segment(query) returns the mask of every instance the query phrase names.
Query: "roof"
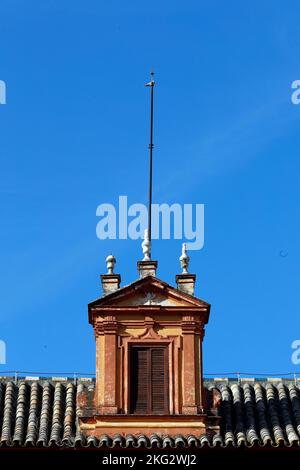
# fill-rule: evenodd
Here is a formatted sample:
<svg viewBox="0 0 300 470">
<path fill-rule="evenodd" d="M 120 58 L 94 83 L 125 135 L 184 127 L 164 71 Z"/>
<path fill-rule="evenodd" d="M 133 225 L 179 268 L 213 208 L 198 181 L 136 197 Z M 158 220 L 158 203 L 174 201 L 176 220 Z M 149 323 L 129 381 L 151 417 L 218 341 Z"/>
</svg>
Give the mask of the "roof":
<svg viewBox="0 0 300 470">
<path fill-rule="evenodd" d="M 284 380 L 277 382 L 249 381 L 244 383 L 220 381 L 207 381 L 205 384 L 208 389 L 217 388 L 221 395 L 221 432 L 213 436 L 205 435 L 192 435 L 187 438 L 179 436 L 173 439 L 167 436 L 152 435 L 150 439 L 142 435 L 136 436 L 119 434 L 112 436 L 103 435 L 99 440 L 91 436 L 87 438 L 81 433 L 78 423 L 79 410 L 78 395 L 85 391 L 92 391 L 96 385 L 92 379 L 79 380 L 76 385 L 72 379 L 62 380 L 20 380 L 16 384 L 10 378 L 0 381 L 0 446 L 5 446 L 114 447 L 178 447 L 242 447 L 269 446 L 282 447 L 300 446 L 300 385 L 291 380 Z"/>
</svg>

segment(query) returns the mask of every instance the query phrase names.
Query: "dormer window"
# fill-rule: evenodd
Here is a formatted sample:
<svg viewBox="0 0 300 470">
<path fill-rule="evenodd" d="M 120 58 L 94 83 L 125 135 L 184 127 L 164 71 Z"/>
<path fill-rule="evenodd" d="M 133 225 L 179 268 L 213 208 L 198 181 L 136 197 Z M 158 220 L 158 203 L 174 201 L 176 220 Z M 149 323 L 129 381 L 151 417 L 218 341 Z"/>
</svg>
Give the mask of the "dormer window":
<svg viewBox="0 0 300 470">
<path fill-rule="evenodd" d="M 120 276 L 111 271 L 102 276 L 104 296 L 89 304 L 89 319 L 94 328 L 96 343 L 96 386 L 94 396 L 90 402 L 94 408 L 94 413 L 89 409 L 79 418 L 85 430 L 95 436 L 118 431 L 123 434 L 128 433 L 134 435 L 145 434 L 149 437 L 161 433 L 174 436 L 179 434 L 187 436 L 196 433 L 205 433 L 207 416 L 205 412 L 207 400 L 204 394 L 202 371 L 202 342 L 204 335 L 204 327 L 209 317 L 210 305 L 194 296 L 195 275 L 184 272 L 176 277 L 177 289 L 156 277 L 157 262 L 150 260 L 138 261 L 139 279 L 128 285 L 120 288 Z M 110 255 L 107 262 L 112 264 L 114 260 Z M 209 418 L 209 424 L 219 419 Z"/>
</svg>

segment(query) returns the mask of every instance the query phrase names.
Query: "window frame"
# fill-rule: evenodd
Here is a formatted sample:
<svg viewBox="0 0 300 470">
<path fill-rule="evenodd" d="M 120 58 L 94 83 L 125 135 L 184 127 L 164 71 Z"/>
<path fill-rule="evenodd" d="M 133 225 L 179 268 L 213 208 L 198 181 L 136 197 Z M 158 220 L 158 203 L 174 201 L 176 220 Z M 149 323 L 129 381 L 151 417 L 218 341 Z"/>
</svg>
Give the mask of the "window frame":
<svg viewBox="0 0 300 470">
<path fill-rule="evenodd" d="M 129 345 L 128 366 L 128 388 L 129 414 L 136 416 L 147 415 L 170 415 L 169 392 L 169 343 L 157 341 L 153 342 L 146 341 L 148 342 L 142 342 L 132 343 Z M 147 412 L 143 413 L 137 413 L 133 411 L 132 396 L 132 367 L 133 353 L 132 355 L 134 349 L 143 349 L 150 350 L 150 360 L 147 365 L 148 369 L 148 390 L 147 394 L 149 401 L 147 399 Z M 162 348 L 164 351 L 164 410 L 160 412 L 154 412 L 153 409 L 152 386 L 151 370 L 152 362 L 152 349 Z"/>
</svg>

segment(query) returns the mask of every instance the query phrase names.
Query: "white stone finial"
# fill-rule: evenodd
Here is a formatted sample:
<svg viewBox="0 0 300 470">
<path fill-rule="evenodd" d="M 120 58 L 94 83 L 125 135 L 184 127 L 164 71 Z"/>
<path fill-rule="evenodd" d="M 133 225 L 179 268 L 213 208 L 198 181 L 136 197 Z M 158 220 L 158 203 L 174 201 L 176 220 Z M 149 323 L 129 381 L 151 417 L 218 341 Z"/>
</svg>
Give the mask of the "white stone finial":
<svg viewBox="0 0 300 470">
<path fill-rule="evenodd" d="M 142 243 L 142 249 L 144 256 L 143 261 L 150 261 L 151 259 L 151 242 L 150 244 L 148 229 L 145 229 L 144 234 L 144 239 Z"/>
<path fill-rule="evenodd" d="M 188 274 L 188 268 L 190 259 L 187 253 L 186 244 L 187 243 L 183 243 L 182 246 L 182 253 L 179 259 L 182 269 L 182 274 Z"/>
<path fill-rule="evenodd" d="M 107 256 L 106 260 L 107 272 L 108 270 L 107 274 L 114 274 L 114 267 L 116 263 L 116 261 L 115 257 L 111 254 Z"/>
</svg>

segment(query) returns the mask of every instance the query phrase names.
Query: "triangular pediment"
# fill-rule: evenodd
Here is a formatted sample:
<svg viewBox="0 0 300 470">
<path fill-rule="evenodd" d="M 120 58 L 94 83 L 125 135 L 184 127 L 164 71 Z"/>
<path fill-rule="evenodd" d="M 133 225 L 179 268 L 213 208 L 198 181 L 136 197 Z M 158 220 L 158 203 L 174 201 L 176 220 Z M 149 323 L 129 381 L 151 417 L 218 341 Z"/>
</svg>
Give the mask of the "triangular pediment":
<svg viewBox="0 0 300 470">
<path fill-rule="evenodd" d="M 146 277 L 138 280 L 129 285 L 119 289 L 114 292 L 103 297 L 91 303 L 90 306 L 108 306 L 125 307 L 143 306 L 178 307 L 209 307 L 209 304 L 195 297 L 180 291 L 155 277 L 151 276 Z"/>
</svg>

